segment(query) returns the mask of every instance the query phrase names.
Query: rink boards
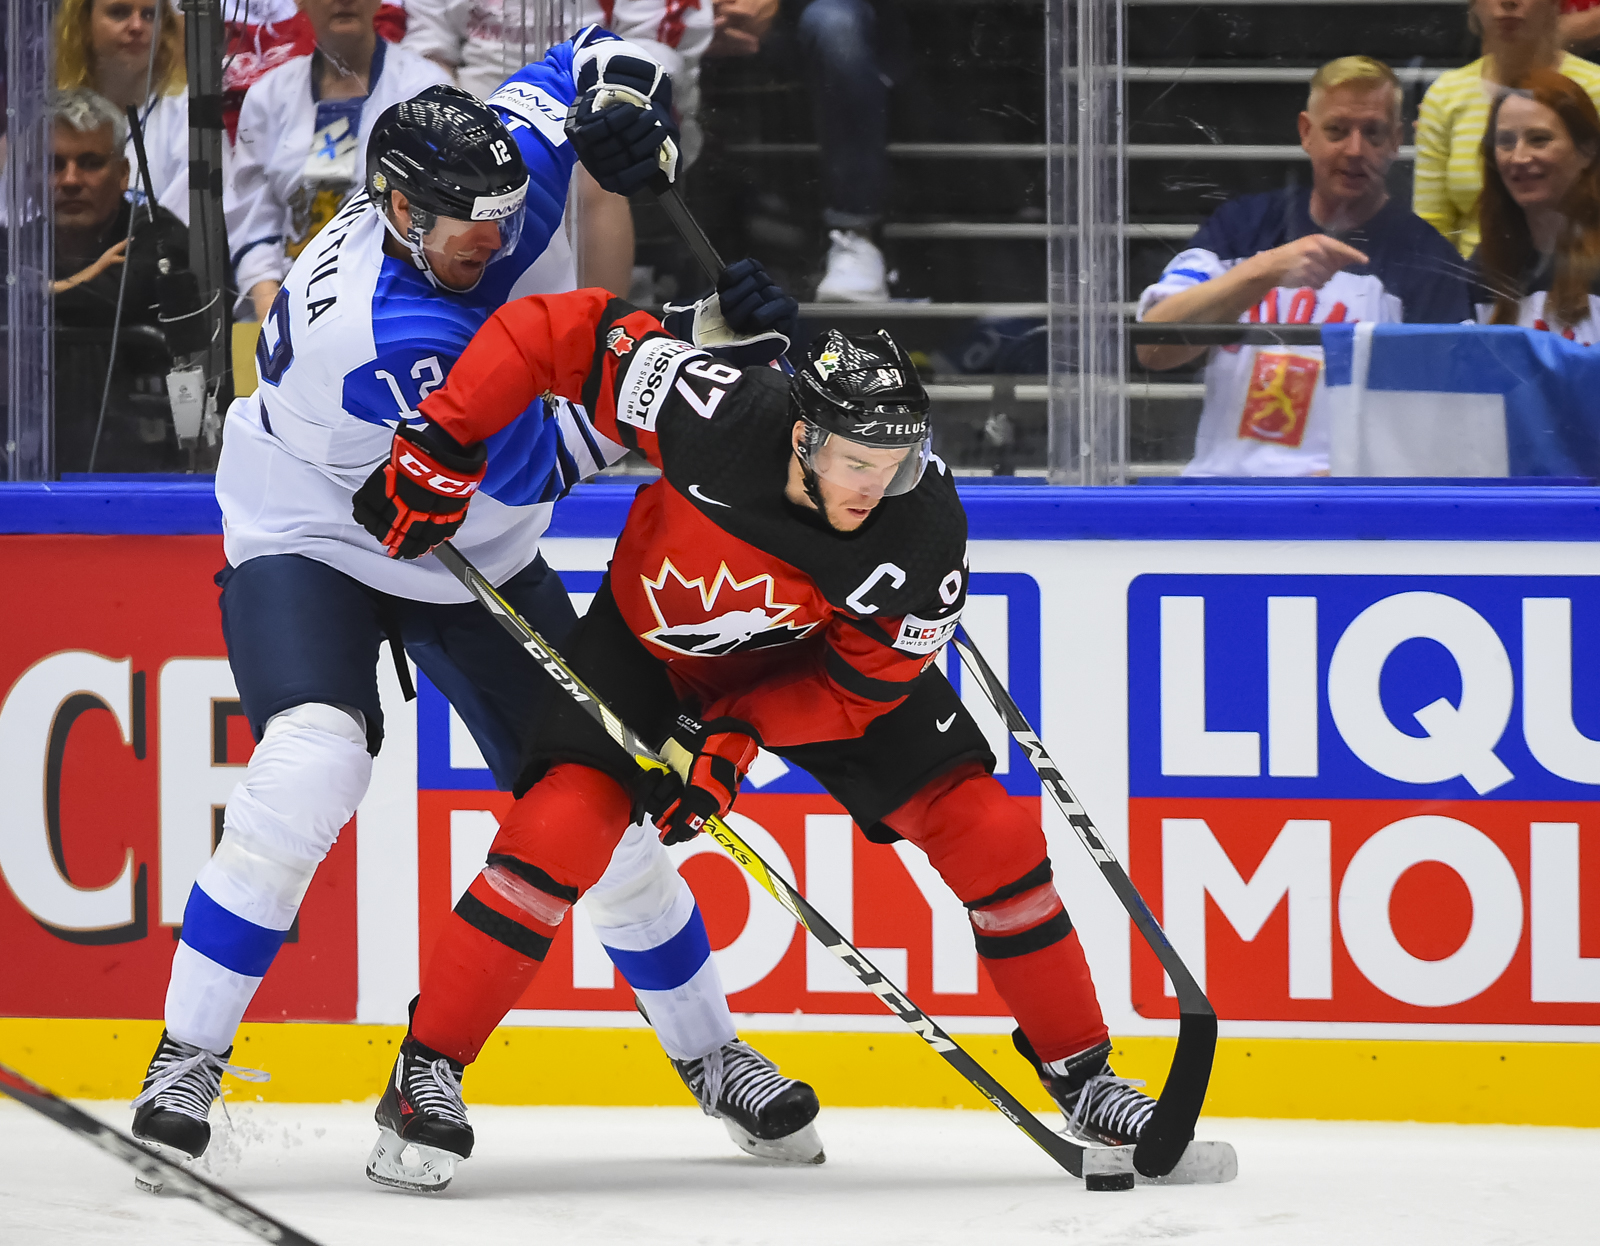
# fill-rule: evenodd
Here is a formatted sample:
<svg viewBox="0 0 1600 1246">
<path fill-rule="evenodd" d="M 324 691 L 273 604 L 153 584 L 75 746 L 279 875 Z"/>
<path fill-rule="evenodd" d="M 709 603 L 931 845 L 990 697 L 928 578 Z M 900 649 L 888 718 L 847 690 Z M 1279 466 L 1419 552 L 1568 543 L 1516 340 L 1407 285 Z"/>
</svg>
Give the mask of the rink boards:
<svg viewBox="0 0 1600 1246">
<path fill-rule="evenodd" d="M 1600 508 L 1580 489 L 1318 486 L 1080 490 L 983 485 L 966 490 L 972 524 L 969 631 L 1034 724 L 1217 1007 L 1224 1035 L 1208 1110 L 1233 1114 L 1600 1124 L 1600 651 Z M 0 500 L 0 565 L 14 605 L 0 620 L 0 941 L 0 1057 L 78 1094 L 121 1094 L 134 1084 L 153 1043 L 182 906 L 251 746 L 226 663 L 211 580 L 221 561 L 216 512 L 202 486 L 20 486 Z M 496 792 L 469 736 L 434 688 L 405 704 L 386 659 L 379 667 L 388 732 L 368 797 L 317 876 L 296 927 L 248 1015 L 248 1057 L 273 1068 L 268 1098 L 337 1099 L 375 1094 L 434 931 L 477 868 L 509 796 Z M 1029 1090 L 1001 1002 L 977 964 L 963 910 L 914 849 L 868 845 L 808 775 L 763 756 L 736 808 L 741 832 L 879 965 L 1019 1090 Z M 740 1024 L 838 1104 L 981 1105 L 708 841 L 677 849 L 698 894 Z M 481 1101 L 676 1102 L 684 1098 L 578 907 L 537 981 L 471 1077 Z M 1125 1073 L 1161 1079 L 1176 1012 L 1161 973 L 1065 825 L 1046 803 L 1041 811 L 1059 884 L 1090 958 Z M 601 485 L 560 504 L 545 551 L 581 607 L 597 583 L 632 490 Z M 1039 809 L 1040 786 L 976 689 L 949 673 L 992 740 L 1007 789 Z"/>
</svg>

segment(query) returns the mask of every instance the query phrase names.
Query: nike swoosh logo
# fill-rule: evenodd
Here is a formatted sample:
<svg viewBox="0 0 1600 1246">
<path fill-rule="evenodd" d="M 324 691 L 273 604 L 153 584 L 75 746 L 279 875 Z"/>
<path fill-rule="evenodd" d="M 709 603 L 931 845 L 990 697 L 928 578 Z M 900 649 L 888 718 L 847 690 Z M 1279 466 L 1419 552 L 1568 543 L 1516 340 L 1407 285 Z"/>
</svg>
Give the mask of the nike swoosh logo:
<svg viewBox="0 0 1600 1246">
<path fill-rule="evenodd" d="M 953 723 L 957 715 L 953 712 L 949 717 L 941 722 L 936 720 L 936 727 L 938 731 L 942 733 L 947 732 L 950 727 Z"/>
<path fill-rule="evenodd" d="M 691 484 L 687 490 L 692 496 L 701 501 L 711 505 L 727 508 L 731 508 L 730 504 L 725 503 L 711 498 L 703 493 L 697 484 Z"/>
</svg>

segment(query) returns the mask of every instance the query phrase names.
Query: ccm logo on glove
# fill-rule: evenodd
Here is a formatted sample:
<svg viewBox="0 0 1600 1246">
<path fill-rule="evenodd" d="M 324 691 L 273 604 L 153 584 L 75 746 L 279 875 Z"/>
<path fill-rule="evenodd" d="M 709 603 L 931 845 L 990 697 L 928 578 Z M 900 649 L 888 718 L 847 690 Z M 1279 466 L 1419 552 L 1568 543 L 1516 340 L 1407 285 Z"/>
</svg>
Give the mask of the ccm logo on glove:
<svg viewBox="0 0 1600 1246">
<path fill-rule="evenodd" d="M 468 502 L 482 483 L 486 469 L 487 450 L 482 441 L 463 447 L 440 428 L 430 424 L 417 429 L 402 425 L 395 433 L 388 462 L 375 469 L 353 497 L 352 516 L 387 549 L 391 557 L 413 560 L 456 534 L 464 521 Z"/>
<path fill-rule="evenodd" d="M 410 450 L 400 454 L 396 462 L 398 468 L 424 485 L 426 489 L 439 494 L 464 498 L 475 492 L 481 483 L 483 474 L 481 470 L 474 476 L 452 476 L 442 470 L 440 464 Z"/>
</svg>

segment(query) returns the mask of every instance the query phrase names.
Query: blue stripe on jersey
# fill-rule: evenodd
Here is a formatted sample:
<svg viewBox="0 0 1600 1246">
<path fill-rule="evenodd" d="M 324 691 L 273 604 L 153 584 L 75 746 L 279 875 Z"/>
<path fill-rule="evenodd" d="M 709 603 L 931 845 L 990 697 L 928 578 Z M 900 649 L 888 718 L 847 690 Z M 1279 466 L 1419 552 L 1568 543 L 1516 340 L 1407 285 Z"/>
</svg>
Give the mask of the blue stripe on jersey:
<svg viewBox="0 0 1600 1246">
<path fill-rule="evenodd" d="M 581 472 L 575 459 L 563 441 L 558 437 L 556 444 L 557 464 L 558 472 L 553 474 L 547 486 L 545 496 L 540 500 L 553 503 L 566 495 L 574 485 L 581 480 Z"/>
<path fill-rule="evenodd" d="M 1198 282 L 1204 282 L 1210 280 L 1210 274 L 1198 270 L 1188 269 L 1173 269 L 1163 274 L 1163 277 L 1178 276 L 1188 277 Z"/>
<path fill-rule="evenodd" d="M 574 410 L 572 422 L 582 437 L 597 470 L 603 470 L 606 465 L 606 459 L 598 443 L 591 432 L 587 415 Z"/>
<path fill-rule="evenodd" d="M 685 984 L 699 971 L 711 954 L 708 937 L 700 911 L 697 905 L 684 927 L 665 943 L 647 951 L 629 951 L 607 946 L 605 950 L 631 987 L 637 990 L 672 990 Z"/>
<path fill-rule="evenodd" d="M 553 500 L 562 494 L 559 452 L 561 439 L 558 421 L 547 413 L 544 400 L 536 401 L 510 424 L 487 440 L 488 461 L 485 478 L 479 490 L 507 506 L 525 506 Z"/>
<path fill-rule="evenodd" d="M 265 975 L 288 932 L 259 926 L 225 909 L 197 884 L 192 887 L 184 914 L 181 941 L 219 965 L 243 976 L 260 978 Z"/>
</svg>

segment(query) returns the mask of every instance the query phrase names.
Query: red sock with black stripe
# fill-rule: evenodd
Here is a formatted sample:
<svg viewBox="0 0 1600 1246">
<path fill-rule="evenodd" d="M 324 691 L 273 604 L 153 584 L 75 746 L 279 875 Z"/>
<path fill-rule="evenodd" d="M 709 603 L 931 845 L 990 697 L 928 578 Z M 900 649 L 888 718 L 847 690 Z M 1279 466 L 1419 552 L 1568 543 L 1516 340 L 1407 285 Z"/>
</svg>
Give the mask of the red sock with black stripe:
<svg viewBox="0 0 1600 1246">
<path fill-rule="evenodd" d="M 463 894 L 429 956 L 410 1032 L 418 1041 L 465 1064 L 474 1060 L 494 1029 L 531 984 L 570 905 L 601 876 L 631 818 L 631 798 L 617 781 L 584 766 L 559 764 L 513 805 L 496 836 L 485 868 Z"/>
</svg>

